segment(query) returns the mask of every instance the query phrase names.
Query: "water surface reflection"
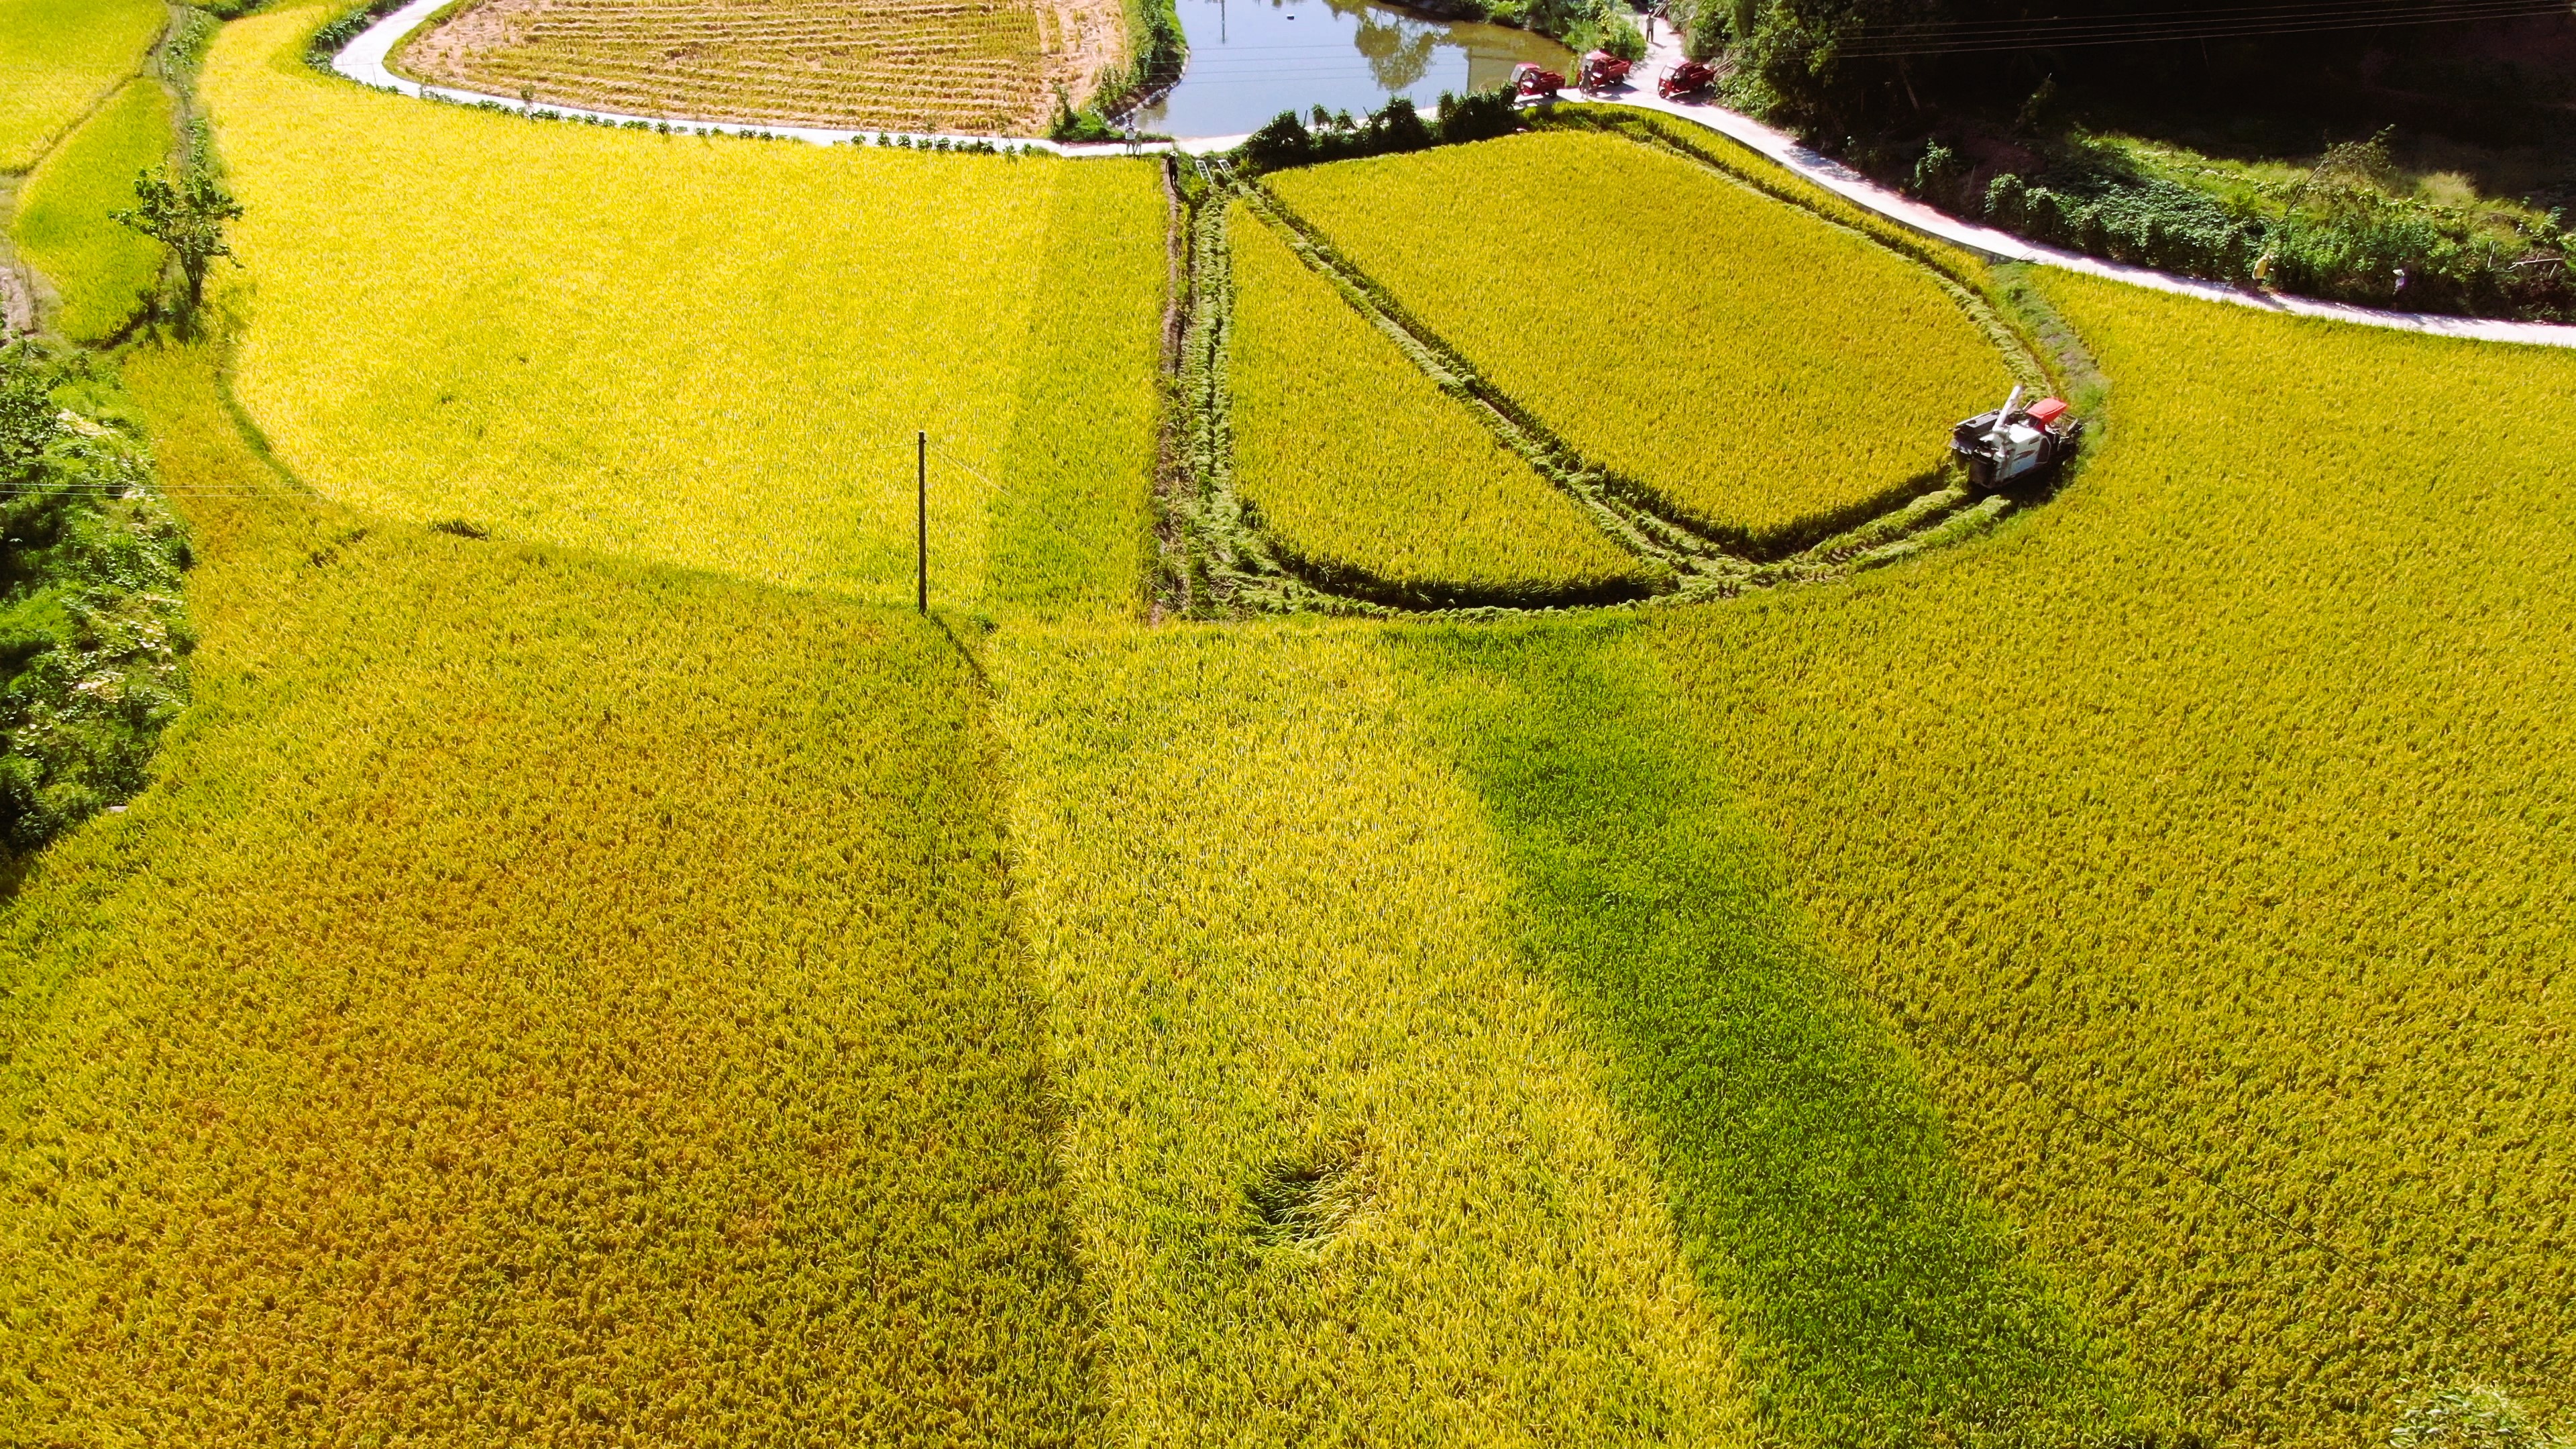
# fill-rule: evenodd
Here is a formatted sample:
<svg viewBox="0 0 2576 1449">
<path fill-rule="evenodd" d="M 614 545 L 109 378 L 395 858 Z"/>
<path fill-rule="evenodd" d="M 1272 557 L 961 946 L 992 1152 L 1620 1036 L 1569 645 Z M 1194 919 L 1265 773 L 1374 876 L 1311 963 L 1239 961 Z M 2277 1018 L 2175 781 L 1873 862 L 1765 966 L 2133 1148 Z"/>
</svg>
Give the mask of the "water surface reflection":
<svg viewBox="0 0 2576 1449">
<path fill-rule="evenodd" d="M 1506 82 L 1513 65 L 1528 59 L 1564 71 L 1570 52 L 1540 35 L 1492 24 L 1434 20 L 1360 0 L 1176 0 L 1190 54 L 1186 70 L 1171 92 L 1138 112 L 1139 129 L 1185 137 L 1230 136 L 1250 132 L 1285 109 L 1305 113 L 1315 105 L 1360 116 L 1402 93 L 1428 113 L 1441 92 L 1494 88 Z"/>
</svg>

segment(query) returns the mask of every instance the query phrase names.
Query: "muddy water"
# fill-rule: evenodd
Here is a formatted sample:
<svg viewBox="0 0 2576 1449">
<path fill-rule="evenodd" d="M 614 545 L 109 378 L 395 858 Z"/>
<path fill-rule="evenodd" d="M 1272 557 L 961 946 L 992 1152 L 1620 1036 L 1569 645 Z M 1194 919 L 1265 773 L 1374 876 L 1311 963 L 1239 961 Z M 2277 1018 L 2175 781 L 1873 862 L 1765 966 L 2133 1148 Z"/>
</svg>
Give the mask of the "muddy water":
<svg viewBox="0 0 2576 1449">
<path fill-rule="evenodd" d="M 1229 136 L 1251 132 L 1285 109 L 1306 113 L 1315 105 L 1360 116 L 1401 93 L 1429 114 L 1441 92 L 1492 88 L 1503 84 L 1514 65 L 1527 59 L 1566 72 L 1571 54 L 1549 39 L 1520 30 L 1487 24 L 1434 20 L 1360 0 L 1176 0 L 1190 53 L 1186 70 L 1174 89 L 1136 115 L 1140 131 L 1188 137 Z"/>
</svg>

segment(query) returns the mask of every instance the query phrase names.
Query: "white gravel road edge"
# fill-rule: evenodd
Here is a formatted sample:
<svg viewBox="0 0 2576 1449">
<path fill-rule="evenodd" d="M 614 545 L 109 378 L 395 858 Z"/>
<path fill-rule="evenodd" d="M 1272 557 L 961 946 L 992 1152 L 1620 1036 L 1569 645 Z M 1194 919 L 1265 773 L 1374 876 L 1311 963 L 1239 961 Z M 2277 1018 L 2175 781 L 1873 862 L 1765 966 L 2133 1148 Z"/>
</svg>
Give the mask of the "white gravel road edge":
<svg viewBox="0 0 2576 1449">
<path fill-rule="evenodd" d="M 2275 294 L 2135 267 L 2032 243 L 2004 232 L 1966 222 L 1886 188 L 1759 121 L 1714 104 L 1663 100 L 1642 86 L 1597 100 L 1673 116 L 1730 137 L 1845 199 L 1909 228 L 1995 259 L 2049 266 L 2175 294 L 2294 315 L 2464 339 L 2576 348 L 2576 326 L 2401 312 Z M 678 120 L 542 105 L 533 114 L 619 124 L 668 125 L 674 132 L 785 137 L 817 144 L 876 143 L 880 140 L 992 142 L 1069 157 L 1109 156 L 1168 151 L 1205 154 L 1231 150 L 1244 136 L 1185 138 L 1172 143 L 1071 145 L 1045 140 Z M 414 0 L 372 24 L 332 59 L 333 69 L 359 83 L 419 98 L 521 109 L 515 99 L 413 81 L 393 73 L 385 62 L 398 43 L 452 0 Z M 1659 35 L 1640 74 L 1657 73 L 1682 59 L 1677 36 Z"/>
</svg>

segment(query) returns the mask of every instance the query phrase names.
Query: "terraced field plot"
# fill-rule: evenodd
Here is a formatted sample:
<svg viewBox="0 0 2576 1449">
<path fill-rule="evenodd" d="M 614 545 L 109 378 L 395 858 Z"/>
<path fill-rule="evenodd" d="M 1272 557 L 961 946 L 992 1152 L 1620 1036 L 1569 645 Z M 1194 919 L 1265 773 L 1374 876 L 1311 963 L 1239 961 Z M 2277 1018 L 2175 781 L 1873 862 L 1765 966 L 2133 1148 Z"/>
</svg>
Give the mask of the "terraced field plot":
<svg viewBox="0 0 2576 1449">
<path fill-rule="evenodd" d="M 1673 511 L 1716 533 L 1764 546 L 1818 537 L 1929 481 L 1942 459 L 1950 423 L 1999 401 L 2013 380 L 1994 344 L 1921 265 L 1689 161 L 1602 134 L 1554 132 L 1283 172 L 1269 182 L 1279 198 L 1486 377 L 1584 455 L 1658 494 Z"/>
<path fill-rule="evenodd" d="M 1063 0 L 484 0 L 410 40 L 394 57 L 397 67 L 420 78 L 504 96 L 634 114 L 743 122 L 1024 134 L 1044 126 L 1060 84 L 1077 104 L 1087 98 L 1100 68 L 1118 57 L 1123 10 L 1118 4 Z"/>
<path fill-rule="evenodd" d="M 910 597 L 916 428 L 938 447 L 931 525 L 934 591 L 955 602 L 1126 601 L 1134 593 L 1154 443 L 1156 325 L 1163 289 L 1162 197 L 1151 163 L 1074 163 L 612 132 L 418 104 L 309 75 L 288 59 L 321 15 L 309 8 L 228 26 L 210 58 L 205 88 L 246 217 L 237 244 L 257 284 L 238 376 L 240 397 L 302 480 L 333 499 L 421 522 L 460 520 L 491 531 L 886 600 Z"/>
<path fill-rule="evenodd" d="M 837 1432 L 867 1443 L 1023 1444 L 1079 1441 L 1091 1412 L 1085 1317 L 1051 1158 L 1045 1038 L 1009 928 L 998 812 L 973 674 L 940 630 L 904 612 L 677 570 L 447 536 L 282 495 L 236 434 L 204 355 L 149 352 L 128 365 L 205 560 L 191 578 L 197 696 L 144 799 L 62 842 L 0 912 L 0 1125 L 0 1441 L 167 1441 L 248 1446 L 309 1439 L 790 1444 Z"/>
<path fill-rule="evenodd" d="M 169 14 L 157 0 L 0 0 L 0 172 L 21 172 L 32 166 L 45 146 L 70 127 L 121 79 L 134 73 Z"/>
<path fill-rule="evenodd" d="M 1331 585 L 1433 602 L 1536 601 L 1643 590 L 1649 575 L 1565 497 L 1475 420 L 1466 404 L 1447 396 L 1238 201 L 1229 213 L 1234 294 L 1231 383 L 1235 486 L 1270 533 Z"/>
<path fill-rule="evenodd" d="M 173 148 L 171 102 L 158 81 L 131 81 L 55 149 L 23 190 L 10 234 L 24 258 L 44 276 L 61 298 L 51 326 L 74 340 L 91 341 L 112 334 L 137 314 L 162 270 L 165 252 L 160 244 L 113 220 L 112 212 L 135 204 L 135 175 L 160 164 Z"/>
</svg>

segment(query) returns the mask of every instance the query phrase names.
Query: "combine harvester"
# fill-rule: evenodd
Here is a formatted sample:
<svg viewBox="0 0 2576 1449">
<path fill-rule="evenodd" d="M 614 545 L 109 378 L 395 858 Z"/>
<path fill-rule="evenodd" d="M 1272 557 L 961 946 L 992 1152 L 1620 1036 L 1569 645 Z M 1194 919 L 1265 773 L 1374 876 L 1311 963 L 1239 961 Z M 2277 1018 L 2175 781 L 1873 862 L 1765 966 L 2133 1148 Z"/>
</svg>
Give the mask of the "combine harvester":
<svg viewBox="0 0 2576 1449">
<path fill-rule="evenodd" d="M 2024 389 L 2016 384 L 2001 408 L 1963 420 L 1954 427 L 1950 451 L 1965 465 L 1971 487 L 1989 492 L 2017 479 L 2053 472 L 2075 453 L 2084 428 L 2082 420 L 2072 416 L 2068 404 L 2051 396 L 2025 409 L 2019 406 Z"/>
</svg>

